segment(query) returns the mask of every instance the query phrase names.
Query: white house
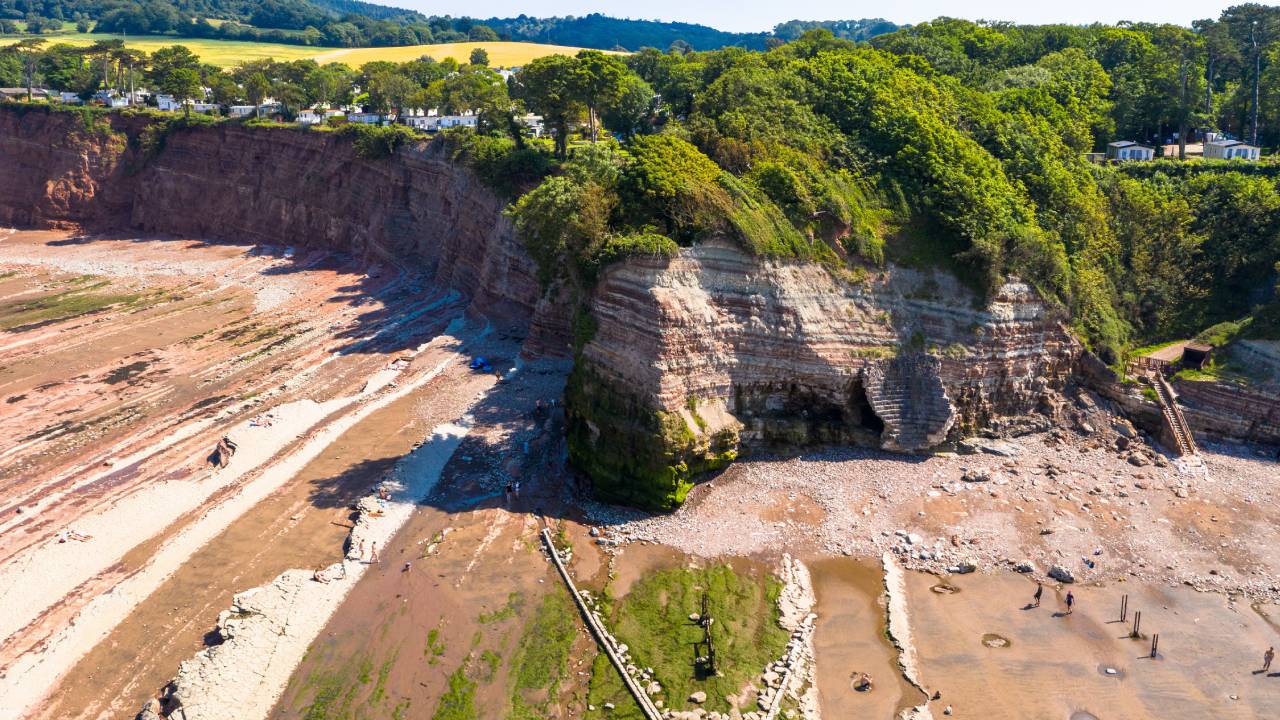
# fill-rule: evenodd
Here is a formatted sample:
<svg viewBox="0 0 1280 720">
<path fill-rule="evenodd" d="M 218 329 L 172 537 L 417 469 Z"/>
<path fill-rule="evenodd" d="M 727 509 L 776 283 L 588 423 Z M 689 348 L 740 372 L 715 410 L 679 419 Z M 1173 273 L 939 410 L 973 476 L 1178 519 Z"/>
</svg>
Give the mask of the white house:
<svg viewBox="0 0 1280 720">
<path fill-rule="evenodd" d="M 1108 144 L 1106 154 L 1107 159 L 1123 161 L 1133 160 L 1138 161 L 1151 161 L 1154 157 L 1154 148 L 1131 141 L 1117 141 Z"/>
<path fill-rule="evenodd" d="M 12 99 L 13 100 L 25 100 L 27 96 L 27 89 L 25 88 L 0 88 L 0 100 Z M 49 91 L 43 88 L 37 87 L 33 87 L 31 94 L 32 99 L 39 98 L 46 99 L 50 97 Z"/>
<path fill-rule="evenodd" d="M 544 124 L 543 117 L 539 115 L 529 113 L 521 117 L 516 118 L 516 121 L 525 127 L 533 137 L 541 137 L 544 131 Z"/>
<path fill-rule="evenodd" d="M 1257 161 L 1261 155 L 1258 147 L 1236 140 L 1218 139 L 1204 144 L 1204 158 L 1209 159 L 1242 159 L 1250 161 Z"/>
<path fill-rule="evenodd" d="M 438 116 L 414 115 L 402 117 L 405 124 L 418 130 L 430 132 L 435 132 L 438 128 Z"/>
<path fill-rule="evenodd" d="M 156 99 L 158 109 L 162 111 L 177 111 L 181 109 L 182 104 L 171 95 L 159 94 Z"/>
<path fill-rule="evenodd" d="M 473 128 L 477 127 L 478 116 L 473 114 L 455 115 L 441 115 L 430 114 L 419 116 L 407 116 L 403 118 L 404 123 L 421 131 L 432 132 L 457 127 L 464 127 Z"/>
<path fill-rule="evenodd" d="M 110 108 L 116 108 L 127 107 L 130 103 L 127 97 L 118 96 L 112 92 L 104 91 L 97 91 L 93 97 L 94 100 Z"/>
<path fill-rule="evenodd" d="M 254 115 L 255 105 L 233 105 L 228 107 L 228 116 L 235 118 L 240 118 Z"/>
<path fill-rule="evenodd" d="M 219 105 L 217 103 L 203 102 L 193 102 L 190 103 L 192 111 L 200 113 L 210 113 L 215 112 L 219 109 Z"/>
<path fill-rule="evenodd" d="M 80 98 L 78 94 L 73 92 L 61 91 L 59 94 L 59 101 L 64 104 L 73 105 L 79 105 L 83 103 L 82 99 Z"/>
<path fill-rule="evenodd" d="M 357 112 L 347 114 L 346 118 L 348 122 L 364 124 L 379 125 L 383 123 L 385 119 L 383 115 L 377 113 Z"/>
<path fill-rule="evenodd" d="M 297 123 L 305 125 L 316 125 L 321 123 L 324 119 L 323 115 L 319 112 L 313 109 L 304 109 L 297 113 L 295 120 Z"/>
</svg>

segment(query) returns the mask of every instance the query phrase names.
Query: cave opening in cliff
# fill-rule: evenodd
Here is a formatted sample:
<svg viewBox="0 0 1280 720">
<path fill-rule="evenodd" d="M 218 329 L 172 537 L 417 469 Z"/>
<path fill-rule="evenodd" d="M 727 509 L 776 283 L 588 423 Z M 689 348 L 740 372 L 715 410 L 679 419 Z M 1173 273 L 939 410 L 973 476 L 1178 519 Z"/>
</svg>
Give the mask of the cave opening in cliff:
<svg viewBox="0 0 1280 720">
<path fill-rule="evenodd" d="M 869 401 L 865 389 L 861 383 L 856 383 L 852 390 L 849 404 L 851 417 L 851 421 L 859 427 L 872 432 L 878 435 L 883 432 L 885 426 L 880 417 L 876 414 Z"/>
</svg>

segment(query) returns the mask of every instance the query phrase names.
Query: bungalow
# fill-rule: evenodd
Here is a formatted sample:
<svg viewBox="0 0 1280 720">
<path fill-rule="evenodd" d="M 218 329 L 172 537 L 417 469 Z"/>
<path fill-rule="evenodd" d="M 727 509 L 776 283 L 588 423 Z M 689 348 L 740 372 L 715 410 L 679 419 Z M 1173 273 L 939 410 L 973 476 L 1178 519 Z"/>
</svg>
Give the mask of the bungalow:
<svg viewBox="0 0 1280 720">
<path fill-rule="evenodd" d="M 156 100 L 158 109 L 162 111 L 176 111 L 181 109 L 182 102 L 177 101 L 172 95 L 158 94 Z"/>
<path fill-rule="evenodd" d="M 1128 140 L 1109 143 L 1106 152 L 1106 158 L 1110 160 L 1126 161 L 1128 160 L 1149 161 L 1154 158 L 1154 148 Z"/>
<path fill-rule="evenodd" d="M 93 101 L 109 108 L 116 108 L 127 107 L 130 105 L 129 98 L 117 95 L 112 91 L 101 90 L 93 94 Z"/>
<path fill-rule="evenodd" d="M 255 112 L 256 106 L 252 105 L 233 105 L 228 107 L 228 116 L 234 118 L 240 118 L 252 116 Z"/>
<path fill-rule="evenodd" d="M 1209 159 L 1242 159 L 1250 161 L 1257 161 L 1260 156 L 1259 148 L 1238 140 L 1222 139 L 1217 139 L 1204 145 L 1204 158 Z"/>
<path fill-rule="evenodd" d="M 544 131 L 544 124 L 543 117 L 539 115 L 528 113 L 521 117 L 516 118 L 516 121 L 527 129 L 533 137 L 541 137 Z"/>
<path fill-rule="evenodd" d="M 212 113 L 217 112 L 220 108 L 219 104 L 207 102 L 191 102 L 190 104 L 193 112 L 202 113 Z"/>
<path fill-rule="evenodd" d="M 0 88 L 0 101 L 5 100 L 24 100 L 27 96 L 27 90 L 24 86 L 23 88 Z M 49 91 L 43 88 L 37 87 L 33 87 L 31 94 L 32 99 L 48 99 L 50 95 Z"/>
<path fill-rule="evenodd" d="M 347 114 L 346 118 L 348 122 L 375 125 L 380 125 L 384 123 L 385 119 L 383 115 L 377 113 L 357 112 Z"/>
<path fill-rule="evenodd" d="M 60 91 L 58 99 L 61 103 L 69 105 L 78 105 L 83 104 L 83 101 L 76 92 Z"/>
<path fill-rule="evenodd" d="M 295 118 L 296 122 L 303 125 L 316 125 L 321 123 L 324 119 L 320 112 L 313 109 L 305 109 L 298 112 Z"/>
<path fill-rule="evenodd" d="M 421 131 L 432 132 L 457 127 L 468 127 L 473 129 L 477 127 L 478 116 L 473 114 L 455 115 L 441 115 L 430 114 L 419 116 L 408 116 L 404 118 L 404 123 Z"/>
</svg>

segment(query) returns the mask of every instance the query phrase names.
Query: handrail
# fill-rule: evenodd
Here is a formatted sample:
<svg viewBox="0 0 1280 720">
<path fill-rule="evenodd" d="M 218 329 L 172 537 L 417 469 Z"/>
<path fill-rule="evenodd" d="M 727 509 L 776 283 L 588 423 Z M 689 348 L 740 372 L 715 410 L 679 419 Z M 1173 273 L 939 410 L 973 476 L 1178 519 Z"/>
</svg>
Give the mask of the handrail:
<svg viewBox="0 0 1280 720">
<path fill-rule="evenodd" d="M 544 527 L 541 532 L 543 542 L 562 579 L 568 588 L 580 613 L 583 617 L 597 642 L 604 650 L 648 720 L 662 720 L 662 715 L 648 695 L 628 673 L 625 665 L 613 645 L 612 638 L 599 623 L 582 598 L 566 568 L 560 558 L 548 529 Z"/>
</svg>

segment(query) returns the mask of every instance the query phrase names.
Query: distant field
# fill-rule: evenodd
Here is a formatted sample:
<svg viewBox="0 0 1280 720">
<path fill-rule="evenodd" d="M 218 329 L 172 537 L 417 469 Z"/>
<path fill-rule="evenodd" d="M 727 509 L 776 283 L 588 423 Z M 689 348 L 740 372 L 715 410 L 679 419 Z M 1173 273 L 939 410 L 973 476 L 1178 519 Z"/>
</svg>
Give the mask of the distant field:
<svg viewBox="0 0 1280 720">
<path fill-rule="evenodd" d="M 451 57 L 461 62 L 467 62 L 473 49 L 482 48 L 487 51 L 491 65 L 497 67 L 511 67 L 524 65 L 537 58 L 555 54 L 568 55 L 577 53 L 580 49 L 576 47 L 518 42 L 468 42 L 380 48 L 352 48 L 323 50 L 313 56 L 320 63 L 343 62 L 354 67 L 370 61 L 382 60 L 400 62 L 412 60 L 427 55 L 442 61 L 445 57 Z"/>
<path fill-rule="evenodd" d="M 473 42 L 377 48 L 328 48 L 274 43 L 209 39 L 173 38 L 150 36 L 126 40 L 126 46 L 150 53 L 159 48 L 178 44 L 187 46 L 205 62 L 221 66 L 232 66 L 244 60 L 270 58 L 285 60 L 312 58 L 321 63 L 343 62 L 355 67 L 367 62 L 379 60 L 404 62 L 428 55 L 439 60 L 449 57 L 466 63 L 472 50 L 479 47 L 487 51 L 491 65 L 498 67 L 520 66 L 536 58 L 554 54 L 575 54 L 580 48 L 564 46 L 514 42 Z M 85 46 L 117 36 L 95 33 L 58 33 L 44 36 L 50 45 L 59 43 Z M 0 45 L 19 40 L 19 36 L 0 36 Z"/>
</svg>

